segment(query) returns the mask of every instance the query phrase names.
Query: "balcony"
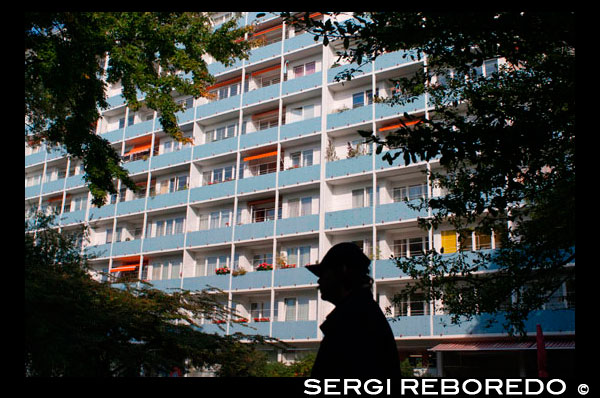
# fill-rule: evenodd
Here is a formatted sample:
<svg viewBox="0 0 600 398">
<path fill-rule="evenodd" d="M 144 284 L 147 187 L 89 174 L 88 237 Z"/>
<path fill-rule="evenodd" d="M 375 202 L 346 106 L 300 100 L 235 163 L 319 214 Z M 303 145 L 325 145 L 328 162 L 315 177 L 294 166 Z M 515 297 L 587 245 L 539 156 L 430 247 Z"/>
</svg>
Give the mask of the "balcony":
<svg viewBox="0 0 600 398">
<path fill-rule="evenodd" d="M 143 172 L 147 172 L 149 168 L 149 160 L 140 159 L 138 160 L 137 160 L 125 163 L 121 166 L 127 170 L 129 174 L 133 175 L 134 174 L 138 174 Z"/>
<path fill-rule="evenodd" d="M 420 336 L 430 336 L 430 315 L 419 315 L 417 316 L 405 316 L 389 319 L 388 320 L 393 333 L 395 337 Z"/>
<path fill-rule="evenodd" d="M 165 207 L 169 207 L 187 204 L 188 194 L 188 189 L 178 191 L 159 195 L 148 198 L 147 207 L 148 210 L 152 210 L 161 208 Z"/>
<path fill-rule="evenodd" d="M 191 189 L 190 196 L 190 203 L 195 202 L 206 201 L 215 199 L 219 198 L 228 197 L 234 195 L 235 185 L 235 180 L 230 180 L 232 181 L 227 181 L 204 186 L 198 187 Z"/>
<path fill-rule="evenodd" d="M 266 129 L 248 133 L 241 136 L 240 139 L 240 149 L 244 149 L 253 147 L 265 144 L 273 143 L 277 141 L 277 133 L 278 127 L 273 127 Z"/>
<path fill-rule="evenodd" d="M 65 178 L 60 178 L 54 181 L 44 182 L 42 189 L 42 194 L 46 194 L 63 190 L 65 182 Z"/>
<path fill-rule="evenodd" d="M 91 207 L 89 213 L 89 220 L 97 220 L 103 218 L 109 217 L 113 217 L 115 213 L 115 209 L 116 205 L 112 204 L 105 204 L 104 206 L 100 207 Z"/>
<path fill-rule="evenodd" d="M 237 148 L 237 139 L 234 137 L 222 140 L 215 141 L 201 145 L 193 146 L 193 160 L 201 159 L 224 154 L 236 152 Z"/>
<path fill-rule="evenodd" d="M 210 287 L 214 287 L 223 290 L 229 290 L 229 275 L 212 275 L 210 276 L 204 276 L 192 277 L 184 278 L 183 283 L 183 289 L 194 291 L 199 291 Z"/>
<path fill-rule="evenodd" d="M 358 78 L 372 72 L 372 64 L 368 63 L 364 65 L 359 68 L 359 64 L 355 63 L 350 63 L 331 68 L 327 70 L 327 82 L 330 84 L 336 82 L 335 77 L 339 74 L 348 70 L 353 69 L 357 70 L 353 73 L 352 78 L 354 79 Z M 346 81 L 344 78 L 340 82 Z"/>
<path fill-rule="evenodd" d="M 321 116 L 317 117 L 300 121 L 291 123 L 281 126 L 280 131 L 280 139 L 283 140 L 302 137 L 321 131 Z"/>
<path fill-rule="evenodd" d="M 238 181 L 238 194 L 260 191 L 271 189 L 275 189 L 276 177 L 275 172 L 271 172 L 266 174 L 254 176 L 246 177 Z"/>
<path fill-rule="evenodd" d="M 121 128 L 117 129 L 106 132 L 100 134 L 100 137 L 110 142 L 110 143 L 114 143 L 122 140 L 123 138 L 123 130 L 124 129 Z"/>
<path fill-rule="evenodd" d="M 116 242 L 113 243 L 112 254 L 114 256 L 118 256 L 138 254 L 141 252 L 141 239 L 135 239 L 135 240 Z"/>
<path fill-rule="evenodd" d="M 417 56 L 418 54 L 416 50 L 411 50 L 407 51 L 403 50 L 381 54 L 375 61 L 375 70 L 378 71 L 385 69 L 399 66 L 405 64 L 413 62 L 417 62 Z M 421 54 L 421 60 L 423 60 L 423 54 Z M 414 60 L 410 57 L 414 57 Z"/>
<path fill-rule="evenodd" d="M 192 147 L 187 146 L 180 150 L 172 152 L 166 153 L 153 157 L 151 161 L 151 170 L 167 167 L 187 162 L 191 160 L 192 151 Z"/>
<path fill-rule="evenodd" d="M 372 161 L 372 156 L 363 155 L 354 157 L 331 162 L 326 163 L 326 178 L 331 178 L 367 172 L 371 172 L 373 168 Z"/>
<path fill-rule="evenodd" d="M 317 339 L 317 332 L 318 324 L 316 320 L 313 321 L 310 320 L 306 321 L 297 321 L 277 322 L 273 322 L 272 329 L 272 337 L 278 338 L 284 340 L 313 339 Z"/>
<path fill-rule="evenodd" d="M 46 155 L 45 151 L 41 150 L 39 152 L 29 155 L 25 156 L 25 167 L 26 167 L 39 163 L 44 162 Z"/>
<path fill-rule="evenodd" d="M 125 104 L 125 98 L 120 94 L 113 96 L 107 98 L 107 102 L 109 106 L 109 109 L 117 107 Z"/>
<path fill-rule="evenodd" d="M 285 40 L 284 43 L 284 54 L 292 51 L 322 44 L 322 40 L 316 41 L 314 40 L 314 36 L 310 34 L 304 33 Z"/>
<path fill-rule="evenodd" d="M 137 199 L 128 201 L 120 202 L 117 205 L 117 210 L 116 215 L 123 215 L 140 212 L 144 211 L 146 199 L 144 198 Z"/>
<path fill-rule="evenodd" d="M 181 283 L 181 278 L 177 277 L 179 278 L 175 278 L 163 280 L 153 280 L 149 281 L 156 289 L 161 290 L 167 292 L 171 292 L 176 289 L 180 289 Z"/>
<path fill-rule="evenodd" d="M 89 256 L 93 256 L 95 258 L 101 258 L 110 257 L 111 245 L 110 243 L 105 243 L 107 244 L 103 244 L 91 245 L 84 248 L 84 253 Z"/>
<path fill-rule="evenodd" d="M 153 119 L 130 125 L 125 128 L 125 139 L 128 139 L 140 136 L 148 133 L 152 131 L 153 129 L 154 120 Z"/>
<path fill-rule="evenodd" d="M 25 187 L 25 198 L 28 198 L 40 195 L 41 184 L 37 184 L 39 185 L 29 186 L 31 187 Z"/>
<path fill-rule="evenodd" d="M 72 212 L 69 212 L 61 214 L 60 219 L 60 223 L 61 225 L 65 225 L 75 223 L 79 223 L 85 221 L 86 210 L 85 209 L 83 210 L 76 211 Z"/>
<path fill-rule="evenodd" d="M 218 62 L 214 62 L 208 65 L 207 66 L 208 71 L 211 75 L 215 76 L 226 72 L 229 72 L 242 67 L 242 60 L 240 59 L 234 62 L 231 66 L 226 66 L 223 64 Z"/>
<path fill-rule="evenodd" d="M 255 48 L 250 51 L 250 55 L 248 60 L 248 64 L 252 64 L 281 55 L 281 42 L 275 42 L 262 47 Z"/>
<path fill-rule="evenodd" d="M 411 114 L 425 109 L 425 98 L 424 94 L 417 97 L 414 101 L 401 106 L 402 105 L 395 105 L 391 106 L 387 104 L 381 103 L 375 103 L 375 120 L 379 120 L 385 118 L 394 116 L 399 117 L 403 116 L 405 112 Z"/>
<path fill-rule="evenodd" d="M 284 235 L 318 231 L 319 229 L 319 216 L 320 215 L 316 214 L 298 217 L 279 219 L 277 220 L 276 233 L 277 236 Z"/>
<path fill-rule="evenodd" d="M 247 289 L 252 289 L 271 288 L 271 283 L 272 271 L 256 271 L 252 272 L 249 272 L 243 275 L 232 277 L 232 290 Z"/>
<path fill-rule="evenodd" d="M 314 165 L 302 167 L 288 169 L 280 172 L 279 175 L 279 182 L 278 180 L 279 187 L 282 187 L 320 180 L 320 164 L 314 164 Z"/>
<path fill-rule="evenodd" d="M 232 227 L 225 227 L 223 228 L 212 229 L 190 232 L 187 233 L 187 237 L 186 246 L 188 247 L 209 245 L 210 244 L 223 244 L 228 243 L 232 241 Z"/>
<path fill-rule="evenodd" d="M 300 266 L 296 268 L 282 269 L 276 269 L 274 272 L 274 287 L 292 286 L 307 285 L 316 285 L 318 278 L 307 269 L 303 266 Z"/>
<path fill-rule="evenodd" d="M 329 130 L 342 127 L 369 122 L 372 120 L 372 106 L 368 105 L 364 106 L 358 107 L 354 109 L 350 109 L 335 113 L 331 113 L 327 115 L 327 129 Z"/>
<path fill-rule="evenodd" d="M 375 219 L 376 223 L 393 222 L 401 221 L 410 219 L 414 219 L 418 217 L 427 217 L 427 209 L 417 211 L 408 207 L 408 203 L 404 202 L 396 202 L 376 206 L 376 212 Z M 421 202 L 420 200 L 414 200 L 409 203 L 415 205 Z"/>
<path fill-rule="evenodd" d="M 236 96 L 229 97 L 224 99 L 210 102 L 196 107 L 196 119 L 204 118 L 231 111 L 239 108 L 240 104 L 240 97 L 236 95 Z"/>
<path fill-rule="evenodd" d="M 362 208 L 349 209 L 325 213 L 325 229 L 342 228 L 365 225 L 372 225 L 372 207 L 360 207 Z"/>
<path fill-rule="evenodd" d="M 258 104 L 262 102 L 273 100 L 279 96 L 280 84 L 276 84 L 261 88 L 244 93 L 242 104 L 243 106 L 247 106 L 253 104 Z"/>
<path fill-rule="evenodd" d="M 274 225 L 274 220 L 266 220 L 268 221 L 258 222 L 247 224 L 237 225 L 235 229 L 235 241 L 250 240 L 262 239 L 274 236 L 273 235 Z"/>
<path fill-rule="evenodd" d="M 78 175 L 75 175 L 67 177 L 65 183 L 65 189 L 67 189 L 84 186 L 82 185 L 86 184 L 82 173 Z"/>
<path fill-rule="evenodd" d="M 316 88 L 322 86 L 322 73 L 323 72 L 319 71 L 308 75 L 297 78 L 285 81 L 282 84 L 282 96 L 294 93 L 300 93 L 300 92 Z"/>
<path fill-rule="evenodd" d="M 176 235 L 170 235 L 150 238 L 146 238 L 143 243 L 143 251 L 148 252 L 161 251 L 175 249 L 179 249 L 183 248 L 184 238 L 184 234 L 178 234 Z"/>
</svg>

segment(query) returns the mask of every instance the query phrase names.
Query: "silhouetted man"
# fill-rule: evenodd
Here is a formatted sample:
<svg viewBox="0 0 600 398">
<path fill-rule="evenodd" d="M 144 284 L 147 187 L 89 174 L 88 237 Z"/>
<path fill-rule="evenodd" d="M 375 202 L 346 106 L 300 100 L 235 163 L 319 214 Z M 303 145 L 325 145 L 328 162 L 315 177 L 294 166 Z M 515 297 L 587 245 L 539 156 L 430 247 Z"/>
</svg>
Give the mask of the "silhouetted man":
<svg viewBox="0 0 600 398">
<path fill-rule="evenodd" d="M 371 288 L 374 280 L 369 276 L 369 259 L 355 243 L 345 242 L 333 246 L 326 254 L 320 264 L 306 266 L 317 277 L 322 299 L 333 303 L 335 307 L 320 326 L 324 335 L 310 377 L 319 378 L 374 378 L 381 379 L 400 376 L 400 364 L 394 337 L 388 322 L 380 308 L 373 298 Z"/>
</svg>

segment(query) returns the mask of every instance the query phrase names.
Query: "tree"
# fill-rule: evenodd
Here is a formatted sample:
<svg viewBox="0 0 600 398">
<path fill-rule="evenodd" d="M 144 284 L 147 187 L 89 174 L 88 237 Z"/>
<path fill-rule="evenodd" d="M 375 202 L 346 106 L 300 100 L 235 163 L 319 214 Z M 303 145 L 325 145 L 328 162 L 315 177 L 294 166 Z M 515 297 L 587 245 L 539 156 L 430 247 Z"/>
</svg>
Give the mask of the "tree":
<svg viewBox="0 0 600 398">
<path fill-rule="evenodd" d="M 143 104 L 158 112 L 160 122 L 165 132 L 179 142 L 185 141 L 177 124 L 176 113 L 184 108 L 173 100 L 173 92 L 196 97 L 208 97 L 207 87 L 215 81 L 209 73 L 204 56 L 209 55 L 218 62 L 230 66 L 236 58 L 247 58 L 248 41 L 242 40 L 249 27 L 238 28 L 235 19 L 226 22 L 214 31 L 207 13 L 115 13 L 79 13 L 60 12 L 56 13 L 26 13 L 24 26 L 25 74 L 25 106 L 26 140 L 32 145 L 62 145 L 71 156 L 82 159 L 85 173 L 84 177 L 92 194 L 94 206 L 104 205 L 107 192 L 117 193 L 113 181 L 117 179 L 134 192 L 136 187 L 120 163 L 119 156 L 105 140 L 94 133 L 100 115 L 99 110 L 107 108 L 107 84 L 121 82 L 126 103 L 132 111 L 138 110 L 143 102 L 138 99 L 138 93 L 144 96 Z"/>
<path fill-rule="evenodd" d="M 230 368 L 244 365 L 246 359 L 251 360 L 257 354 L 256 346 L 270 343 L 267 339 L 250 334 L 226 336 L 203 333 L 198 327 L 198 320 L 203 317 L 209 321 L 226 319 L 232 312 L 220 305 L 213 290 L 194 292 L 183 290 L 166 293 L 147 284 L 138 287 L 134 281 L 115 286 L 111 283 L 96 281 L 90 277 L 88 258 L 81 255 L 75 243 L 85 232 L 83 228 L 74 234 L 61 232 L 52 225 L 52 217 L 39 214 L 25 223 L 25 335 L 24 366 L 25 376 L 125 376 L 154 375 L 171 372 L 175 367 L 180 369 L 210 367 Z M 233 355 L 242 351 L 247 354 L 244 358 Z"/>
<path fill-rule="evenodd" d="M 350 80 L 354 72 L 386 52 L 406 50 L 403 56 L 423 61 L 423 68 L 413 75 L 393 80 L 396 90 L 392 97 L 377 101 L 391 105 L 403 105 L 425 94 L 431 111 L 422 116 L 403 115 L 403 126 L 384 137 L 369 131 L 361 132 L 366 141 L 375 143 L 378 156 L 386 148 L 384 157 L 390 164 L 399 157 L 407 164 L 438 159 L 440 168 L 433 167 L 428 176 L 444 194 L 423 200 L 416 208 L 430 208 L 433 216 L 419 220 L 421 226 L 428 230 L 448 221 L 462 239 L 473 230 L 481 236 L 494 233 L 502 248 L 492 253 L 477 253 L 474 261 L 468 260 L 465 246 L 452 256 L 429 249 L 424 257 L 396 260 L 400 268 L 416 280 L 404 293 L 420 290 L 431 300 L 443 299 L 445 310 L 453 315 L 453 323 L 483 313 L 502 314 L 507 332 L 525 334 L 524 322 L 531 311 L 539 309 L 564 282 L 574 280 L 574 267 L 566 266 L 575 260 L 575 17 L 571 12 L 423 12 L 323 13 L 330 17 L 320 21 L 309 20 L 307 12 L 300 15 L 281 14 L 288 21 L 301 25 L 326 45 L 337 40 L 343 44 L 338 59 L 360 65 L 338 73 L 336 80 Z M 498 267 L 494 272 L 483 273 L 493 267 Z M 498 66 L 497 59 L 506 61 Z"/>
</svg>

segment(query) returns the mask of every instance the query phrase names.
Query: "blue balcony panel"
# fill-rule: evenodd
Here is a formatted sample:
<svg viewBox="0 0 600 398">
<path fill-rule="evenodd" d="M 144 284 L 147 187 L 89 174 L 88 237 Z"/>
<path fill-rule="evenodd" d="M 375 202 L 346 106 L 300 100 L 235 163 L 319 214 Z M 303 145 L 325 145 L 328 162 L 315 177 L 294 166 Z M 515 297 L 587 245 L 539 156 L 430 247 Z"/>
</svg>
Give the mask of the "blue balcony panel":
<svg viewBox="0 0 600 398">
<path fill-rule="evenodd" d="M 376 223 L 400 221 L 417 218 L 418 217 L 427 217 L 427 210 L 425 209 L 417 211 L 409 208 L 407 202 L 395 202 L 377 206 L 375 218 Z M 409 203 L 415 205 L 419 203 L 419 200 L 414 200 Z"/>
<path fill-rule="evenodd" d="M 84 250 L 85 255 L 95 258 L 100 258 L 109 257 L 110 255 L 111 245 L 112 244 L 109 243 L 105 244 L 93 245 L 85 247 Z"/>
<path fill-rule="evenodd" d="M 127 170 L 129 174 L 136 174 L 144 172 L 147 172 L 149 169 L 149 165 L 150 163 L 148 159 L 144 160 L 145 159 L 139 159 L 139 160 L 128 162 L 123 164 L 122 166 Z"/>
<path fill-rule="evenodd" d="M 250 50 L 250 55 L 248 60 L 248 64 L 252 64 L 258 62 L 281 55 L 281 42 L 276 42 L 262 47 L 256 48 Z"/>
<path fill-rule="evenodd" d="M 157 289 L 168 293 L 177 290 L 179 290 L 181 285 L 181 278 L 177 278 L 162 280 L 153 280 L 149 281 L 153 286 L 153 287 Z"/>
<path fill-rule="evenodd" d="M 234 322 L 230 324 L 229 334 L 233 334 L 237 332 L 241 333 L 245 335 L 256 335 L 269 336 L 270 330 L 270 322 L 261 322 L 239 323 Z"/>
<path fill-rule="evenodd" d="M 123 134 L 124 132 L 122 128 L 113 130 L 100 134 L 100 137 L 110 142 L 110 143 L 114 143 L 122 140 L 123 138 Z"/>
<path fill-rule="evenodd" d="M 65 189 L 67 189 L 84 186 L 85 182 L 84 175 L 82 174 L 78 174 L 80 175 L 76 175 L 68 177 L 66 179 Z"/>
<path fill-rule="evenodd" d="M 208 289 L 212 287 L 217 288 L 223 290 L 227 290 L 229 286 L 229 273 L 224 275 L 218 275 L 204 276 L 192 277 L 184 278 L 183 283 L 183 289 L 193 291 L 200 291 L 204 289 Z"/>
<path fill-rule="evenodd" d="M 217 114 L 231 111 L 240 107 L 240 96 L 233 96 L 220 100 L 209 102 L 205 104 L 196 107 L 196 119 L 208 117 L 213 116 Z"/>
<path fill-rule="evenodd" d="M 349 209 L 325 213 L 325 229 L 336 228 L 341 228 L 364 225 L 372 225 L 372 207 L 363 207 L 361 208 Z"/>
<path fill-rule="evenodd" d="M 401 65 L 408 63 L 414 62 L 418 60 L 418 52 L 415 50 L 404 51 L 406 50 L 401 50 L 380 55 L 375 61 L 375 70 L 378 71 L 384 69 Z M 421 61 L 423 58 L 421 54 Z"/>
<path fill-rule="evenodd" d="M 256 271 L 252 272 L 249 272 L 243 275 L 232 277 L 232 290 L 241 289 L 252 289 L 271 288 L 271 283 L 272 271 Z"/>
<path fill-rule="evenodd" d="M 341 73 L 353 69 L 356 71 L 352 74 L 352 78 L 355 79 L 371 72 L 372 70 L 372 64 L 368 63 L 364 65 L 359 67 L 359 64 L 355 63 L 351 63 L 328 69 L 327 72 L 327 79 L 328 83 L 332 83 L 336 82 L 336 77 Z M 347 81 L 343 77 L 340 81 L 341 82 Z"/>
<path fill-rule="evenodd" d="M 320 177 L 320 164 L 315 164 L 310 166 L 295 168 L 282 171 L 279 174 L 279 179 L 278 183 L 280 187 L 315 181 L 319 181 Z"/>
<path fill-rule="evenodd" d="M 392 318 L 388 318 L 389 324 L 395 337 L 416 336 L 430 336 L 430 315 L 423 315 L 421 316 L 407 316 Z"/>
<path fill-rule="evenodd" d="M 308 75 L 286 81 L 282 83 L 282 96 L 284 96 L 293 93 L 300 92 L 318 87 L 320 87 L 322 83 L 322 73 L 323 72 L 319 71 Z"/>
<path fill-rule="evenodd" d="M 224 64 L 218 62 L 214 62 L 208 65 L 207 66 L 208 71 L 211 75 L 215 76 L 226 72 L 229 72 L 242 67 L 242 60 L 238 59 L 233 64 L 229 66 L 225 66 Z"/>
<path fill-rule="evenodd" d="M 148 238 L 144 240 L 143 245 L 143 251 L 146 252 L 161 251 L 166 250 L 179 249 L 183 248 L 184 238 L 184 234 L 179 234 L 175 235 L 170 235 L 158 237 Z"/>
<path fill-rule="evenodd" d="M 370 122 L 372 119 L 372 109 L 371 105 L 363 106 L 335 113 L 327 114 L 327 129 L 330 130 L 335 128 L 344 127 L 357 124 Z"/>
<path fill-rule="evenodd" d="M 225 182 L 219 183 L 195 188 L 191 189 L 190 196 L 190 203 L 201 201 L 213 200 L 214 199 L 226 197 L 234 195 L 235 187 L 235 181 L 227 181 Z"/>
<path fill-rule="evenodd" d="M 280 139 L 282 140 L 294 138 L 297 138 L 315 133 L 321 131 L 321 116 L 316 117 L 292 123 L 281 126 L 280 131 Z"/>
<path fill-rule="evenodd" d="M 235 240 L 238 241 L 243 240 L 262 239 L 267 238 L 273 236 L 273 232 L 274 220 L 268 220 L 268 221 L 246 224 L 236 226 L 235 231 Z"/>
<path fill-rule="evenodd" d="M 461 319 L 459 324 L 453 324 L 451 321 L 451 315 L 433 315 L 433 335 L 437 337 L 437 336 L 481 334 L 500 333 L 506 333 L 502 325 L 506 318 L 501 314 L 495 315 L 487 314 L 483 314 L 478 316 L 474 316 L 472 320 Z M 496 320 L 497 321 L 491 324 L 488 322 Z"/>
<path fill-rule="evenodd" d="M 135 137 L 143 135 L 152 131 L 153 129 L 153 124 L 154 120 L 148 120 L 125 127 L 125 137 L 126 139 Z"/>
<path fill-rule="evenodd" d="M 243 97 L 242 104 L 244 106 L 255 104 L 271 100 L 278 98 L 280 89 L 280 84 L 276 84 L 246 92 Z"/>
<path fill-rule="evenodd" d="M 91 207 L 89 213 L 89 220 L 95 220 L 108 217 L 113 217 L 115 213 L 115 205 L 113 204 L 105 204 L 104 206 L 97 208 L 99 207 Z"/>
<path fill-rule="evenodd" d="M 326 163 L 326 178 L 330 178 L 343 176 L 367 172 L 371 172 L 373 168 L 372 161 L 372 157 L 368 155 L 354 157 L 340 160 Z"/>
<path fill-rule="evenodd" d="M 125 104 L 125 99 L 121 94 L 117 94 L 119 95 L 112 96 L 106 99 L 107 102 L 109 106 L 109 108 L 112 108 L 120 106 Z"/>
<path fill-rule="evenodd" d="M 319 230 L 319 216 L 320 215 L 316 214 L 290 218 L 281 219 L 277 220 L 276 235 L 283 235 L 307 232 L 313 232 Z"/>
<path fill-rule="evenodd" d="M 571 332 L 575 331 L 575 309 L 559 309 L 557 310 L 537 310 L 530 313 L 525 323 L 525 330 L 531 334 L 536 334 L 536 325 L 540 324 L 544 333 Z"/>
<path fill-rule="evenodd" d="M 43 185 L 42 193 L 45 194 L 49 193 L 63 190 L 64 186 L 65 180 L 64 178 L 53 181 L 47 182 L 46 181 Z"/>
<path fill-rule="evenodd" d="M 296 50 L 301 49 L 312 46 L 321 45 L 322 40 L 315 41 L 313 35 L 306 33 L 284 40 L 284 54 Z"/>
<path fill-rule="evenodd" d="M 245 134 L 240 137 L 240 149 L 244 149 L 261 145 L 273 143 L 277 141 L 277 127 L 274 127 L 263 130 L 261 130 Z"/>
<path fill-rule="evenodd" d="M 395 278 L 408 276 L 399 269 L 396 264 L 392 259 L 379 259 L 381 260 L 376 260 L 375 265 L 375 274 L 374 278 L 377 279 Z"/>
<path fill-rule="evenodd" d="M 425 109 L 425 95 L 421 95 L 416 97 L 413 102 L 407 103 L 404 105 L 390 105 L 382 103 L 375 103 L 375 119 L 379 120 L 383 118 L 395 116 L 402 117 L 405 112 L 411 114 Z"/>
<path fill-rule="evenodd" d="M 221 228 L 206 230 L 196 231 L 187 233 L 186 247 L 202 246 L 211 244 L 215 244 L 226 243 L 231 242 L 232 238 L 232 227 L 225 227 Z"/>
<path fill-rule="evenodd" d="M 250 192 L 266 190 L 275 188 L 275 173 L 271 173 L 252 177 L 247 177 L 238 181 L 238 194 L 241 194 Z"/>
<path fill-rule="evenodd" d="M 216 334 L 222 336 L 226 334 L 226 324 L 219 325 L 210 323 L 206 323 L 200 326 L 203 333 L 210 334 Z M 219 328 L 220 325 L 223 329 Z"/>
<path fill-rule="evenodd" d="M 57 147 L 53 147 L 48 151 L 46 160 L 48 161 L 51 160 L 66 156 L 67 152 L 65 148 L 61 146 Z"/>
<path fill-rule="evenodd" d="M 307 285 L 314 284 L 316 287 L 317 280 L 318 278 L 304 267 L 304 265 L 298 266 L 297 264 L 297 268 L 279 269 L 274 270 L 274 287 L 280 287 L 302 285 Z"/>
<path fill-rule="evenodd" d="M 134 213 L 144 211 L 146 198 L 141 198 L 137 199 L 123 202 L 119 202 L 117 205 L 117 215 L 122 215 Z"/>
<path fill-rule="evenodd" d="M 38 185 L 27 187 L 25 187 L 25 198 L 29 198 L 31 197 L 38 196 L 40 193 L 41 184 L 38 184 Z"/>
<path fill-rule="evenodd" d="M 188 122 L 194 120 L 195 116 L 195 108 L 191 108 L 189 109 L 182 111 L 184 112 L 179 112 L 175 114 L 177 118 L 179 124 L 187 123 Z M 160 122 L 157 123 L 157 129 L 160 124 Z"/>
<path fill-rule="evenodd" d="M 191 160 L 192 151 L 192 147 L 188 146 L 178 151 L 167 153 L 160 155 L 152 157 L 151 164 L 151 170 L 154 170 L 158 168 L 168 167 L 170 166 L 187 162 Z"/>
<path fill-rule="evenodd" d="M 61 214 L 60 218 L 60 222 L 62 226 L 63 225 L 75 223 L 79 223 L 85 221 L 85 219 L 86 209 L 82 210 L 71 212 Z"/>
<path fill-rule="evenodd" d="M 131 255 L 135 254 L 139 254 L 141 250 L 141 239 L 136 239 L 136 240 L 116 242 L 113 243 L 112 255 L 115 256 Z"/>
<path fill-rule="evenodd" d="M 39 152 L 26 156 L 25 157 L 25 167 L 26 167 L 39 163 L 44 162 L 46 155 L 45 151 L 41 150 Z"/>
<path fill-rule="evenodd" d="M 201 145 L 193 146 L 193 160 L 195 160 L 234 152 L 237 151 L 237 137 L 233 137 L 227 139 L 216 141 Z"/>
<path fill-rule="evenodd" d="M 317 337 L 317 329 L 318 325 L 316 321 L 307 320 L 309 321 L 299 321 L 277 322 L 273 322 L 272 329 L 274 337 L 284 340 L 313 339 Z"/>
<path fill-rule="evenodd" d="M 157 208 L 176 206 L 180 205 L 187 204 L 188 190 L 182 190 L 171 193 L 163 194 L 148 198 L 147 207 L 148 210 L 159 209 Z"/>
</svg>

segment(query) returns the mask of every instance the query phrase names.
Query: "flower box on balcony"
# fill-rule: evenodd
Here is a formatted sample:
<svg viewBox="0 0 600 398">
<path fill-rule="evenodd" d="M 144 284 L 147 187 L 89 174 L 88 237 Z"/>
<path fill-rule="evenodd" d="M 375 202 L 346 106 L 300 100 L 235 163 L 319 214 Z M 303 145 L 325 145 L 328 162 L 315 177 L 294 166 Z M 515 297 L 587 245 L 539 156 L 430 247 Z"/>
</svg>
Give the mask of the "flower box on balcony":
<svg viewBox="0 0 600 398">
<path fill-rule="evenodd" d="M 229 274 L 230 273 L 230 269 L 225 267 L 221 268 L 217 268 L 215 271 L 216 274 L 219 275 Z"/>
<path fill-rule="evenodd" d="M 283 269 L 296 268 L 296 264 L 284 264 L 280 266 L 280 269 Z"/>
<path fill-rule="evenodd" d="M 213 320 L 212 323 L 215 324 L 223 324 L 227 322 L 224 320 Z"/>
<path fill-rule="evenodd" d="M 269 318 L 268 317 L 265 317 L 261 318 L 253 318 L 254 322 L 269 322 Z"/>
<path fill-rule="evenodd" d="M 234 319 L 233 322 L 238 323 L 246 323 L 250 321 L 246 318 L 240 318 L 238 319 Z"/>
<path fill-rule="evenodd" d="M 257 271 L 263 271 L 272 270 L 273 268 L 272 264 L 264 263 L 260 263 L 256 268 Z"/>
</svg>

